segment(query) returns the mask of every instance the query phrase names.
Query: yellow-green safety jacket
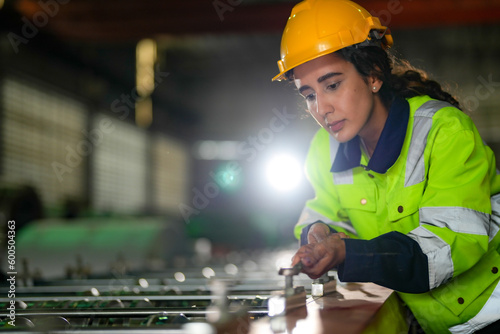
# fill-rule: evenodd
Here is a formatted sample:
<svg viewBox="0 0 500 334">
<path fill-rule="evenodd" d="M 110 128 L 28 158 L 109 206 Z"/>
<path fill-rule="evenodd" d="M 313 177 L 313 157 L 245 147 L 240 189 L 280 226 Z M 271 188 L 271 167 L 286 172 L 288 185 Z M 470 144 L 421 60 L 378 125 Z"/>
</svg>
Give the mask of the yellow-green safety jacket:
<svg viewBox="0 0 500 334">
<path fill-rule="evenodd" d="M 347 233 L 352 239 L 346 239 L 346 260 L 339 268 L 339 276 L 343 281 L 372 282 L 394 288 L 411 310 L 426 333 L 472 333 L 500 319 L 500 233 L 500 178 L 491 149 L 484 143 L 470 118 L 460 110 L 445 102 L 431 99 L 427 95 L 406 99 L 396 99 L 392 106 L 381 137 L 371 158 L 362 150 L 358 137 L 347 143 L 339 143 L 323 129 L 319 130 L 312 141 L 306 161 L 306 174 L 315 191 L 315 198 L 308 201 L 295 228 L 295 236 L 299 238 L 302 231 L 316 221 L 328 223 L 334 230 Z"/>
</svg>

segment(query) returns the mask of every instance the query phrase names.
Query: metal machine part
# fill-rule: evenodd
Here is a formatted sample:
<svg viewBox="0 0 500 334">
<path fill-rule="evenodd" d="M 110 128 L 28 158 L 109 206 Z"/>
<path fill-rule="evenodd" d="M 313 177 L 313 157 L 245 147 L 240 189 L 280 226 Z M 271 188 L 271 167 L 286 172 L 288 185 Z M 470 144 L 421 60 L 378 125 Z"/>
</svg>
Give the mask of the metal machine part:
<svg viewBox="0 0 500 334">
<path fill-rule="evenodd" d="M 277 264 L 289 259 L 291 251 L 274 253 L 270 251 L 250 257 L 235 257 L 230 266 L 222 261 L 202 267 L 194 264 L 156 271 L 129 272 L 82 278 L 39 280 L 34 278 L 30 285 L 16 285 L 14 311 L 10 310 L 12 302 L 8 295 L 8 287 L 0 287 L 0 331 L 7 333 L 28 333 L 39 332 L 62 333 L 142 333 L 146 332 L 196 334 L 269 334 L 284 332 L 310 333 L 310 325 L 326 329 L 315 331 L 319 333 L 357 333 L 369 323 L 390 292 L 372 285 L 367 286 L 360 284 L 347 287 L 339 284 L 337 293 L 326 294 L 327 290 L 324 285 L 324 297 L 307 298 L 311 292 L 311 279 L 305 275 L 300 275 L 301 266 L 278 269 Z M 15 327 L 9 325 L 11 313 L 15 311 Z M 358 324 L 360 317 L 364 320 Z"/>
<path fill-rule="evenodd" d="M 299 286 L 295 287 L 293 283 L 293 277 L 299 275 L 302 269 L 302 263 L 300 262 L 291 268 L 281 268 L 278 273 L 278 274 L 285 277 L 285 286 L 283 291 L 275 291 L 269 299 L 268 306 L 269 316 L 277 316 L 285 314 L 290 311 L 299 307 L 305 306 L 307 297 L 306 292 L 303 286 Z"/>
<path fill-rule="evenodd" d="M 330 276 L 328 272 L 319 278 L 313 280 L 311 286 L 311 296 L 314 297 L 321 297 L 334 292 L 338 289 L 336 289 L 337 282 L 335 278 L 335 276 L 331 275 Z"/>
<path fill-rule="evenodd" d="M 289 296 L 295 294 L 296 292 L 293 285 L 293 276 L 295 276 L 299 275 L 302 269 L 302 262 L 298 262 L 296 265 L 291 268 L 281 268 L 278 273 L 280 275 L 285 277 L 285 295 Z"/>
<path fill-rule="evenodd" d="M 276 273 L 276 264 L 278 259 L 290 257 L 289 252 L 280 250 L 278 255 L 269 250 L 263 255 L 250 258 L 243 254 L 234 257 L 235 261 L 228 266 L 228 261 L 208 264 L 203 268 L 195 264 L 158 271 L 114 272 L 104 275 L 50 279 L 34 279 L 28 284 L 20 284 L 16 286 L 15 315 L 15 327 L 9 325 L 11 301 L 8 297 L 8 287 L 0 287 L 0 330 L 7 332 L 37 331 L 64 332 L 106 332 L 161 331 L 167 333 L 233 333 L 241 334 L 248 333 L 251 323 L 268 315 L 268 303 L 274 291 L 284 288 L 283 278 Z M 310 279 L 305 277 L 297 280 L 302 285 L 309 285 Z"/>
</svg>

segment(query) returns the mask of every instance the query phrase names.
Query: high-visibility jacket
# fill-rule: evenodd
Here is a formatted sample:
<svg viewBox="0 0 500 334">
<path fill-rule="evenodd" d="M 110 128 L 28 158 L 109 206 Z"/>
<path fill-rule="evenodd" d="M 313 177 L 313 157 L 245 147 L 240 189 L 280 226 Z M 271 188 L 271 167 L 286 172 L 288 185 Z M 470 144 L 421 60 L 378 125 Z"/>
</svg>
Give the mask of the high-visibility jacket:
<svg viewBox="0 0 500 334">
<path fill-rule="evenodd" d="M 500 319 L 500 232 L 500 178 L 491 149 L 484 143 L 470 118 L 464 113 L 445 102 L 431 99 L 427 95 L 406 99 L 400 99 L 393 103 L 381 137 L 371 158 L 362 150 L 358 137 L 347 143 L 339 143 L 323 129 L 319 130 L 312 141 L 306 161 L 306 174 L 315 191 L 315 198 L 308 201 L 295 228 L 295 234 L 298 239 L 302 230 L 314 222 L 321 221 L 351 236 L 346 242 L 346 260 L 339 270 L 346 271 L 347 281 L 374 282 L 395 289 L 413 313 L 426 333 L 472 333 Z M 408 294 L 405 286 L 423 282 L 394 282 L 381 277 L 391 271 L 396 276 L 402 273 L 409 277 L 425 277 L 426 290 Z M 384 249 L 384 245 L 394 241 L 401 258 Z M 424 260 L 412 261 L 422 253 Z"/>
</svg>

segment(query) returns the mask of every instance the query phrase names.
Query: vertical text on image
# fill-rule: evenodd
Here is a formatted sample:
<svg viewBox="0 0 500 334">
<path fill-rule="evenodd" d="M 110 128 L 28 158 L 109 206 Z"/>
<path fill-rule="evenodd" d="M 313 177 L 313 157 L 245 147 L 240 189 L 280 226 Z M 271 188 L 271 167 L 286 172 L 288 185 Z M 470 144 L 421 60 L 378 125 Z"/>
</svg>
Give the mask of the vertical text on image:
<svg viewBox="0 0 500 334">
<path fill-rule="evenodd" d="M 7 255 L 8 263 L 8 270 L 7 274 L 8 276 L 7 280 L 9 287 L 8 293 L 9 303 L 7 308 L 8 312 L 8 318 L 11 320 L 7 323 L 12 326 L 15 326 L 15 303 L 16 281 L 16 276 L 17 274 L 15 264 L 16 266 L 16 258 L 15 235 L 16 237 L 15 228 L 15 220 L 9 220 L 7 225 L 8 229 L 7 234 L 7 247 L 8 257 Z"/>
</svg>

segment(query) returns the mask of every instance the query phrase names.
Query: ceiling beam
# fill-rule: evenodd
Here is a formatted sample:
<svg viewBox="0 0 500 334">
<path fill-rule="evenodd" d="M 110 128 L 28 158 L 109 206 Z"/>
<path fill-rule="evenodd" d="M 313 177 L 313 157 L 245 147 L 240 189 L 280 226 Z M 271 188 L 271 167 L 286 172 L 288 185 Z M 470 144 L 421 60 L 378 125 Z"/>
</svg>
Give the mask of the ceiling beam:
<svg viewBox="0 0 500 334">
<path fill-rule="evenodd" d="M 52 10 L 54 15 L 47 15 L 49 21 L 43 29 L 64 39 L 80 41 L 134 41 L 142 38 L 166 35 L 182 35 L 212 33 L 243 33 L 266 32 L 278 33 L 282 31 L 292 8 L 298 1 L 266 3 L 262 1 L 255 3 L 231 0 L 191 0 L 187 1 L 139 0 L 53 0 L 58 6 Z M 392 28 L 419 28 L 466 25 L 491 24 L 500 23 L 500 0 L 360 0 L 358 2 Z M 37 0 L 12 0 L 17 11 L 26 18 L 33 21 L 36 17 L 49 10 L 40 6 L 41 2 Z"/>
</svg>

